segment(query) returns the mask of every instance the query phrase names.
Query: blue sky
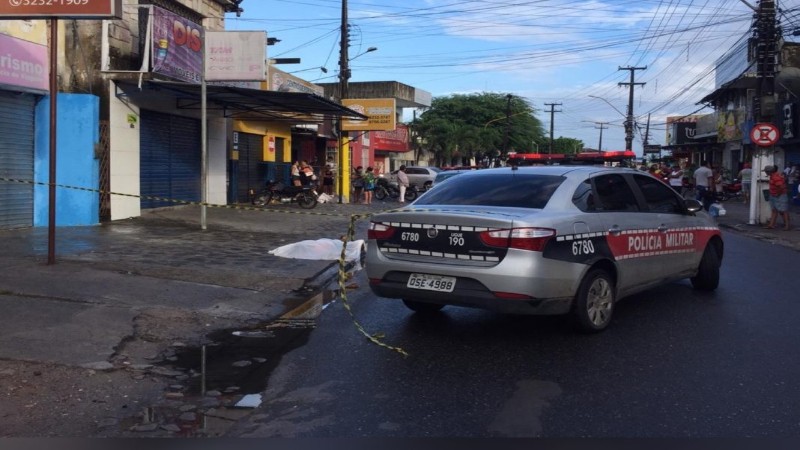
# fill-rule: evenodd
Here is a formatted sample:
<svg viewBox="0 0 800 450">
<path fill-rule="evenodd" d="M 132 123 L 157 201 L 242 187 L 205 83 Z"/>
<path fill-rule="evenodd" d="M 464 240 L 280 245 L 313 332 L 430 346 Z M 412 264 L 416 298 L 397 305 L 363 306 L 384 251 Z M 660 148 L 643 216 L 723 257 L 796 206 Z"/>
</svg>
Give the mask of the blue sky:
<svg viewBox="0 0 800 450">
<path fill-rule="evenodd" d="M 749 36 L 756 0 L 616 0 L 612 1 L 436 0 L 348 0 L 348 13 L 351 26 L 350 64 L 352 81 L 397 81 L 430 92 L 434 97 L 458 93 L 497 92 L 522 97 L 534 107 L 546 130 L 550 130 L 550 104 L 554 104 L 553 135 L 582 139 L 588 147 L 597 148 L 603 126 L 602 150 L 616 150 L 625 148 L 623 121 L 628 102 L 629 88 L 617 84 L 630 82 L 630 72 L 619 67 L 648 67 L 634 72 L 636 85 L 634 92 L 634 115 L 640 128 L 634 137 L 633 148 L 640 155 L 649 114 L 651 144 L 665 143 L 665 117 L 712 111 L 696 103 L 715 88 L 715 61 Z M 281 65 L 281 69 L 312 82 L 337 82 L 342 0 L 243 0 L 241 17 L 229 13 L 226 19 L 227 30 L 263 30 L 282 41 L 269 47 L 269 58 L 301 58 L 301 64 Z M 800 25 L 800 0 L 777 1 L 780 21 L 787 30 Z M 360 54 L 370 47 L 378 47 L 377 51 Z"/>
</svg>

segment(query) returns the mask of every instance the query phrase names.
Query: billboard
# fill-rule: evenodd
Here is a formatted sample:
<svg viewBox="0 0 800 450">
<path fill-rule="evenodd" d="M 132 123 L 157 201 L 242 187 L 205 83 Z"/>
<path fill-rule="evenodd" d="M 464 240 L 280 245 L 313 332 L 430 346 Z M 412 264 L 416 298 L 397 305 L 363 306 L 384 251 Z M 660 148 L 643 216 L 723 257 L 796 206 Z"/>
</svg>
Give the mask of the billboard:
<svg viewBox="0 0 800 450">
<path fill-rule="evenodd" d="M 157 73 L 185 82 L 197 84 L 201 82 L 203 59 L 204 31 L 203 27 L 183 17 L 158 7 L 153 6 L 152 11 L 152 52 L 152 72 Z"/>
<path fill-rule="evenodd" d="M 396 126 L 396 100 L 392 98 L 384 99 L 342 99 L 342 105 L 354 111 L 367 116 L 369 120 L 360 120 L 346 119 L 342 121 L 342 131 L 387 131 L 394 130 Z"/>
<path fill-rule="evenodd" d="M 265 31 L 206 31 L 205 36 L 206 51 L 205 70 L 206 80 L 213 81 L 266 81 L 266 53 L 267 37 Z"/>
</svg>

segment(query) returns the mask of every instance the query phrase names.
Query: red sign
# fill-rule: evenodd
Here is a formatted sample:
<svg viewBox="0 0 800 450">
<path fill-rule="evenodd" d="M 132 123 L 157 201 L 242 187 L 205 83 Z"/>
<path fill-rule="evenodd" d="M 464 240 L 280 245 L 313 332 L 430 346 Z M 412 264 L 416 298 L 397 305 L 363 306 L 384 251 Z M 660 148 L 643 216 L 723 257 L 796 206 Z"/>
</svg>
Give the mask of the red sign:
<svg viewBox="0 0 800 450">
<path fill-rule="evenodd" d="M 399 123 L 393 131 L 374 131 L 370 133 L 370 147 L 377 151 L 404 152 L 410 151 L 408 137 L 408 127 Z"/>
<path fill-rule="evenodd" d="M 55 18 L 59 17 L 66 18 L 122 18 L 122 0 L 0 0 L 0 18 L 6 17 L 40 19 L 45 18 Z"/>
<path fill-rule="evenodd" d="M 774 145 L 778 141 L 780 134 L 778 128 L 774 125 L 770 123 L 757 123 L 750 132 L 750 136 L 752 143 L 758 146 L 766 147 Z"/>
</svg>

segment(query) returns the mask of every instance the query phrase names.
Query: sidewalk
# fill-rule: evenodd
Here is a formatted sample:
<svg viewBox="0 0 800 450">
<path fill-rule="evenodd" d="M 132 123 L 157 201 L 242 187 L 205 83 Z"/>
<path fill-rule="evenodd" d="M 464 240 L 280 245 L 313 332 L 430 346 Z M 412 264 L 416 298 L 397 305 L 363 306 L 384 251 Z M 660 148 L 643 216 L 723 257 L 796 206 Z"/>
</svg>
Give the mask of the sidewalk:
<svg viewBox="0 0 800 450">
<path fill-rule="evenodd" d="M 800 251 L 800 206 L 794 205 L 790 205 L 790 218 L 791 230 L 787 231 L 783 229 L 783 222 L 779 217 L 775 229 L 769 229 L 763 228 L 763 224 L 750 224 L 750 208 L 749 204 L 744 204 L 741 199 L 732 199 L 723 203 L 726 210 L 726 214 L 717 218 L 717 222 L 721 228 L 726 229 L 733 230 L 741 233 L 761 240 L 767 243 L 789 247 Z"/>
<path fill-rule="evenodd" d="M 351 214 L 366 214 L 396 207 L 397 202 L 376 202 L 372 205 L 322 204 L 309 211 L 293 205 L 271 206 L 268 211 L 207 208 L 207 230 L 200 230 L 200 206 L 184 206 L 145 212 L 141 217 L 89 227 L 65 227 L 55 229 L 55 264 L 47 266 L 48 228 L 40 228 L 0 231 L 0 307 L 4 312 L 0 317 L 0 359 L 32 361 L 111 370 L 116 364 L 115 359 L 125 359 L 125 364 L 151 364 L 163 346 L 179 341 L 191 346 L 215 329 L 246 326 L 270 321 L 301 304 L 335 277 L 338 262 L 280 258 L 267 253 L 279 246 L 308 239 L 337 238 L 347 234 Z M 360 238 L 365 237 L 366 220 L 356 222 Z"/>
</svg>

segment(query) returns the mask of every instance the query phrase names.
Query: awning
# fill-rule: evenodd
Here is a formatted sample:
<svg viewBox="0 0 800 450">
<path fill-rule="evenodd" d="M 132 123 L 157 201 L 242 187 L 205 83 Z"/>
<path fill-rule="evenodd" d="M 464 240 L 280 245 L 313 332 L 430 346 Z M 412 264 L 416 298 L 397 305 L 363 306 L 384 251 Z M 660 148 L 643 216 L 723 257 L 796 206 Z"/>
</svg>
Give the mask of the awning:
<svg viewBox="0 0 800 450">
<path fill-rule="evenodd" d="M 353 119 L 368 119 L 368 117 L 325 98 L 312 93 L 268 91 L 238 87 L 215 85 L 206 85 L 207 110 L 219 116 L 232 119 L 287 122 L 296 124 L 307 123 L 320 123 L 327 119 L 342 117 Z M 123 95 L 135 102 L 145 101 L 152 104 L 156 99 L 162 104 L 168 102 L 172 108 L 199 111 L 201 107 L 201 85 L 169 81 L 150 80 L 143 82 L 141 90 L 136 84 L 118 83 Z"/>
</svg>

